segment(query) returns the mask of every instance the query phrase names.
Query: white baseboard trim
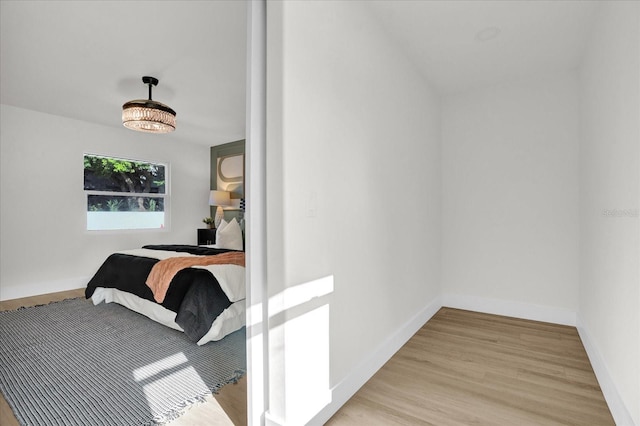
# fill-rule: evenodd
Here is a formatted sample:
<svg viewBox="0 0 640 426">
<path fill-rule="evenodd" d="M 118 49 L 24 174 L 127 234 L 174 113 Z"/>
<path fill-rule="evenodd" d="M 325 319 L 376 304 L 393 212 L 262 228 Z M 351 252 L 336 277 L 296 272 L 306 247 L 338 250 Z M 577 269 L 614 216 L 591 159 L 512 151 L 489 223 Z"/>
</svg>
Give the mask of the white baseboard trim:
<svg viewBox="0 0 640 426">
<path fill-rule="evenodd" d="M 336 386 L 332 390 L 332 401 L 318 413 L 308 425 L 322 425 L 332 417 L 397 351 L 443 306 L 473 311 L 573 326 L 577 328 L 609 408 L 618 426 L 637 426 L 620 396 L 603 359 L 592 338 L 575 312 L 566 309 L 509 301 L 454 294 L 445 294 L 435 299 L 382 344 L 367 358 Z M 285 424 L 272 420 L 269 424 L 274 426 Z"/>
<path fill-rule="evenodd" d="M 395 354 L 442 306 L 440 296 L 438 296 L 393 334 L 390 336 L 346 377 L 331 390 L 332 395 L 330 403 L 317 414 L 307 425 L 323 425 Z"/>
<path fill-rule="evenodd" d="M 265 420 L 264 426 L 283 426 L 286 424 L 285 421 L 272 415 L 268 412 L 266 412 L 264 416 Z"/>
<path fill-rule="evenodd" d="M 637 426 L 619 394 L 616 386 L 613 381 L 605 362 L 592 337 L 578 316 L 576 326 L 601 389 L 617 426 Z"/>
<path fill-rule="evenodd" d="M 447 293 L 442 295 L 442 305 L 448 307 L 473 311 L 539 321 L 572 326 L 576 326 L 576 312 L 566 309 L 526 303 L 496 299 L 465 295 Z"/>
<path fill-rule="evenodd" d="M 12 286 L 3 286 L 0 291 L 0 301 L 9 300 L 45 294 L 78 289 L 86 287 L 91 277 L 77 277 L 68 279 L 16 285 Z"/>
</svg>

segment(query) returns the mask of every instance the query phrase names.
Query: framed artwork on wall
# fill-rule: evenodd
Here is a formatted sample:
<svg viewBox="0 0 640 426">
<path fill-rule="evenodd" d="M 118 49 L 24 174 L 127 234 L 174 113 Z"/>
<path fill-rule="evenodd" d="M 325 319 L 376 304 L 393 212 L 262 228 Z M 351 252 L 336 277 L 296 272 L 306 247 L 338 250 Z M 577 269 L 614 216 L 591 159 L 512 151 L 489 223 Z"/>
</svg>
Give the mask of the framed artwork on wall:
<svg viewBox="0 0 640 426">
<path fill-rule="evenodd" d="M 234 217 L 241 223 L 244 217 L 244 204 L 245 190 L 244 186 L 245 176 L 245 140 L 240 140 L 233 142 L 211 147 L 211 157 L 210 168 L 211 174 L 210 189 L 214 190 L 227 191 L 230 193 L 231 206 L 224 207 L 224 214 L 225 220 L 229 221 Z M 211 210 L 212 218 L 214 213 L 214 206 Z"/>
<path fill-rule="evenodd" d="M 226 209 L 232 210 L 236 210 L 240 208 L 240 200 L 244 198 L 244 154 L 230 154 L 232 155 L 219 156 L 216 161 L 216 189 L 218 190 L 230 192 L 230 196 L 232 205 Z"/>
</svg>

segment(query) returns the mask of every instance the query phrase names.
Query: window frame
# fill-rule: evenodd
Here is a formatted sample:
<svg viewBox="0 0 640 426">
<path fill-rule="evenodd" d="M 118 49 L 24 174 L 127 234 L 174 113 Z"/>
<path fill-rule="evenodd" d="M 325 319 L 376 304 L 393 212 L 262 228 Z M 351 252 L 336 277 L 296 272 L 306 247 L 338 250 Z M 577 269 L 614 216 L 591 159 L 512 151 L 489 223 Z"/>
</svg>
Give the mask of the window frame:
<svg viewBox="0 0 640 426">
<path fill-rule="evenodd" d="M 136 159 L 122 156 L 84 152 L 82 157 L 83 161 L 83 194 L 85 223 L 84 226 L 85 232 L 92 233 L 127 233 L 150 232 L 167 232 L 170 230 L 171 218 L 171 203 L 170 188 L 171 176 L 170 163 L 161 161 Z M 164 166 L 164 193 L 153 193 L 125 192 L 92 190 L 84 189 L 84 160 L 86 156 L 105 158 L 111 159 Z M 110 229 L 89 229 L 89 200 L 91 195 L 126 197 L 158 198 L 163 200 L 164 226 L 157 228 L 141 227 L 126 227 Z"/>
</svg>

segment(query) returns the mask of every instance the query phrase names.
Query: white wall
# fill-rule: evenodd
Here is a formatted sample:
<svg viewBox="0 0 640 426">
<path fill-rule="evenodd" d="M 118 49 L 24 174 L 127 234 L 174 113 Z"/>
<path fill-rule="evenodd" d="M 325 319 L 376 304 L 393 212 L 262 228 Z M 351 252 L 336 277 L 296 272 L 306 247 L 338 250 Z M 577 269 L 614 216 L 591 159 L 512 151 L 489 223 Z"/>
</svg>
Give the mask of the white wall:
<svg viewBox="0 0 640 426">
<path fill-rule="evenodd" d="M 136 133 L 124 128 L 113 128 L 46 114 L 1 104 L 0 114 L 0 300 L 8 299 L 83 287 L 108 254 L 116 250 L 135 248 L 145 244 L 164 243 L 196 243 L 196 229 L 202 226 L 201 219 L 208 214 L 207 196 L 209 188 L 209 148 L 181 142 L 178 134 L 158 135 Z M 164 231 L 86 232 L 86 197 L 83 190 L 83 153 L 102 154 L 169 163 L 171 175 L 170 190 L 171 216 L 170 228 Z"/>
<path fill-rule="evenodd" d="M 578 291 L 578 89 L 576 73 L 562 73 L 544 77 L 509 83 L 448 97 L 443 102 L 443 146 L 442 150 L 443 186 L 443 301 L 444 305 L 575 325 Z"/>
<path fill-rule="evenodd" d="M 439 102 L 430 88 L 370 17 L 363 2 L 270 2 L 268 10 L 268 103 L 267 164 L 268 240 L 270 311 L 270 419 L 276 423 L 301 424 L 323 406 L 302 406 L 331 387 L 331 404 L 345 403 L 343 389 L 357 389 L 371 372 L 362 363 L 385 361 L 379 352 L 398 332 L 424 324 L 425 310 L 440 294 L 440 167 Z M 316 341 L 328 341 L 328 354 L 316 349 Z M 306 334 L 297 334 L 299 324 L 305 324 Z M 329 377 L 317 377 L 327 368 Z M 298 381 L 290 379 L 297 374 L 303 375 Z"/>
<path fill-rule="evenodd" d="M 608 401 L 618 424 L 640 424 L 640 314 L 639 239 L 638 210 L 639 206 L 640 76 L 640 2 L 604 2 L 599 14 L 581 70 L 582 113 L 580 163 L 580 231 L 581 239 L 579 317 L 580 332 Z M 618 394 L 629 412 L 627 417 L 617 399 Z"/>
</svg>

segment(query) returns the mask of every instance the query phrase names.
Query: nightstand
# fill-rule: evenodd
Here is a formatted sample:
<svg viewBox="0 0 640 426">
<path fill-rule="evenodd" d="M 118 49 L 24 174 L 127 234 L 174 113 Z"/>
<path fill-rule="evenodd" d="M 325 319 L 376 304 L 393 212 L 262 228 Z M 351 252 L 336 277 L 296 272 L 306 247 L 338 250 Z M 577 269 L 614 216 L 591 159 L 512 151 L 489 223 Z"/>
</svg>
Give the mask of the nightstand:
<svg viewBox="0 0 640 426">
<path fill-rule="evenodd" d="M 215 244 L 216 234 L 216 229 L 214 228 L 210 229 L 197 229 L 197 245 L 210 245 Z"/>
</svg>

